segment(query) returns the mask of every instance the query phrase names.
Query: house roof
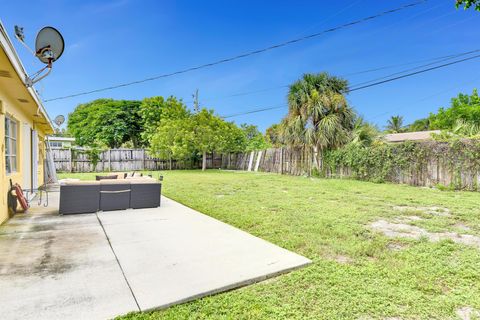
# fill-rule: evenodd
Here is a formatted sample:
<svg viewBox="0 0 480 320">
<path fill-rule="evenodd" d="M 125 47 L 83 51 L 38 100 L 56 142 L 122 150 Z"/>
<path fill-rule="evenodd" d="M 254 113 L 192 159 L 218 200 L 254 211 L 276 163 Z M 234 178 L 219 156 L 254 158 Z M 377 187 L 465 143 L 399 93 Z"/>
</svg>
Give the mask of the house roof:
<svg viewBox="0 0 480 320">
<path fill-rule="evenodd" d="M 412 141 L 416 141 L 431 140 L 432 138 L 432 133 L 436 134 L 440 133 L 440 130 L 433 130 L 431 131 L 422 131 L 414 132 L 400 133 L 388 134 L 384 136 L 384 139 L 388 142 L 397 142 Z"/>
<path fill-rule="evenodd" d="M 74 142 L 75 140 L 75 138 L 71 137 L 66 137 L 52 136 L 48 136 L 48 140 L 51 141 L 59 141 Z"/>
<path fill-rule="evenodd" d="M 21 97 L 17 97 L 17 101 L 18 100 L 26 105 L 29 105 L 35 109 L 35 112 L 39 112 L 46 120 L 42 124 L 47 127 L 48 131 L 54 132 L 53 122 L 52 122 L 41 101 L 41 100 L 36 91 L 33 87 L 27 87 L 26 80 L 28 75 L 13 45 L 3 24 L 0 19 L 0 47 L 2 48 L 14 71 L 17 75 L 24 89 L 28 94 L 31 98 L 32 102 L 27 99 L 27 102 L 21 101 Z"/>
</svg>

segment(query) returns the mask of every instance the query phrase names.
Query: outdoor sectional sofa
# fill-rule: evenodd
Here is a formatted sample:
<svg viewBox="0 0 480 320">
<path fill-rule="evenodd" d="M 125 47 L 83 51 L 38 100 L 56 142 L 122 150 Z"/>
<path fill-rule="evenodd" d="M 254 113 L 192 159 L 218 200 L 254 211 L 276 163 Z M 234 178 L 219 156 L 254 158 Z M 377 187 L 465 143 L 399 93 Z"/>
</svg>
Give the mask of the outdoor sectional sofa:
<svg viewBox="0 0 480 320">
<path fill-rule="evenodd" d="M 91 213 L 99 211 L 122 210 L 130 208 L 136 209 L 141 208 L 152 208 L 160 206 L 161 192 L 161 182 L 155 179 L 146 177 L 137 178 L 112 180 L 88 181 L 65 181 L 60 184 L 60 199 L 59 214 L 68 214 Z"/>
</svg>

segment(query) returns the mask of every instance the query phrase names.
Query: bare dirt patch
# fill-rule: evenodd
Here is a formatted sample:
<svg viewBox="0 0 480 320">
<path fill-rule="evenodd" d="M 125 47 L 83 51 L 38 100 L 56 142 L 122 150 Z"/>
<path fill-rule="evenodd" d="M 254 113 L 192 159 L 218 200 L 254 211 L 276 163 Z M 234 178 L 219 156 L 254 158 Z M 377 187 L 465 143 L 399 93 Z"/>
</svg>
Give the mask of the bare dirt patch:
<svg viewBox="0 0 480 320">
<path fill-rule="evenodd" d="M 463 320 L 467 320 L 480 319 L 480 311 L 468 306 L 467 307 L 463 307 L 456 310 L 456 314 L 459 318 Z"/>
<path fill-rule="evenodd" d="M 399 251 L 404 250 L 407 246 L 403 244 L 395 242 L 393 242 L 388 244 L 387 245 L 387 249 L 391 251 Z"/>
<path fill-rule="evenodd" d="M 354 260 L 350 257 L 343 255 L 337 255 L 333 257 L 333 260 L 341 264 L 350 264 L 354 262 Z"/>
<path fill-rule="evenodd" d="M 401 238 L 420 239 L 424 237 L 433 242 L 449 239 L 457 243 L 476 247 L 476 248 L 480 249 L 480 237 L 466 234 L 461 234 L 454 232 L 437 232 L 439 233 L 429 232 L 422 228 L 405 223 L 395 222 L 391 222 L 384 220 L 379 220 L 370 224 L 370 227 L 374 230 L 381 232 L 388 237 L 395 238 L 399 237 Z"/>
</svg>

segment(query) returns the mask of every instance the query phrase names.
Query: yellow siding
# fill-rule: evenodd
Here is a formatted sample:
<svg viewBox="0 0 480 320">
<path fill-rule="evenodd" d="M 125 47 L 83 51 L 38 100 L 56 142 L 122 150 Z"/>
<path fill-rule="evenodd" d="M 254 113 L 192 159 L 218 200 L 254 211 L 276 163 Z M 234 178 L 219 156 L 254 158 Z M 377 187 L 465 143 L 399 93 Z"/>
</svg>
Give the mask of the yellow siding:
<svg viewBox="0 0 480 320">
<path fill-rule="evenodd" d="M 45 156 L 45 148 L 44 143 L 45 137 L 45 133 L 40 127 L 35 127 L 33 113 L 30 116 L 19 103 L 8 95 L 8 88 L 4 87 L 0 87 L 0 163 L 0 182 L 1 186 L 0 203 L 0 224 L 8 220 L 7 196 L 10 178 L 15 183 L 23 184 L 24 175 L 23 170 L 24 161 L 31 162 L 30 155 L 24 153 L 22 146 L 26 139 L 31 138 L 24 136 L 23 124 L 29 124 L 30 127 L 38 131 L 39 139 L 39 144 L 41 144 L 41 150 L 39 147 L 39 162 L 37 175 L 39 184 L 43 184 L 43 164 Z M 14 118 L 17 122 L 17 170 L 15 173 L 7 174 L 5 160 L 5 115 Z"/>
</svg>

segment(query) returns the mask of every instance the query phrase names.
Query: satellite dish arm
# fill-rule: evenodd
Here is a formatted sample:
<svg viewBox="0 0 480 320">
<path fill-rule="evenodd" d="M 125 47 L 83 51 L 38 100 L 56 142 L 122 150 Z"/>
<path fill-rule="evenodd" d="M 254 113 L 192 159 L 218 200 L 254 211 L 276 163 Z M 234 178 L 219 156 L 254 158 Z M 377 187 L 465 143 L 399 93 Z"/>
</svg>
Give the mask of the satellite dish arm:
<svg viewBox="0 0 480 320">
<path fill-rule="evenodd" d="M 52 62 L 50 61 L 47 66 L 46 66 L 39 71 L 33 75 L 29 77 L 28 75 L 26 78 L 26 83 L 27 87 L 32 87 L 34 84 L 48 76 L 52 70 Z M 39 75 L 45 70 L 47 70 L 47 72 L 42 75 Z"/>
</svg>

